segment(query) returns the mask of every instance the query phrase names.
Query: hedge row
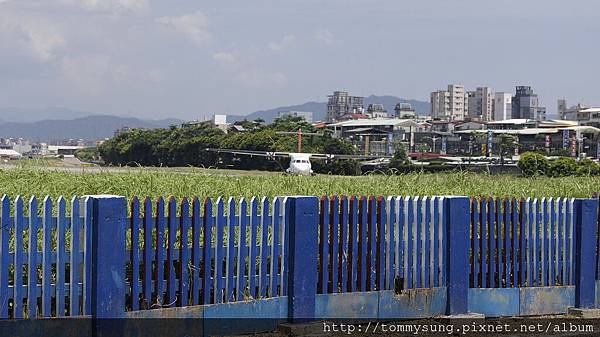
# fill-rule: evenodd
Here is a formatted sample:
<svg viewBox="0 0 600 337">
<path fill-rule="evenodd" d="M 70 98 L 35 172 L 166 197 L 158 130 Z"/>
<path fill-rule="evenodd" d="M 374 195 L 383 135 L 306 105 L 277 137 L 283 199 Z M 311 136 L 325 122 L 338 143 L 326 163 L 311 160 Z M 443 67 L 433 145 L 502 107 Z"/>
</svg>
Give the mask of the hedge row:
<svg viewBox="0 0 600 337">
<path fill-rule="evenodd" d="M 591 176 L 600 175 L 600 165 L 589 159 L 585 159 L 578 161 L 570 157 L 562 157 L 552 160 L 548 160 L 545 156 L 532 152 L 526 152 L 521 155 L 518 164 L 518 166 L 522 171 L 525 176 L 535 176 L 544 175 L 550 177 L 579 176 Z"/>
</svg>

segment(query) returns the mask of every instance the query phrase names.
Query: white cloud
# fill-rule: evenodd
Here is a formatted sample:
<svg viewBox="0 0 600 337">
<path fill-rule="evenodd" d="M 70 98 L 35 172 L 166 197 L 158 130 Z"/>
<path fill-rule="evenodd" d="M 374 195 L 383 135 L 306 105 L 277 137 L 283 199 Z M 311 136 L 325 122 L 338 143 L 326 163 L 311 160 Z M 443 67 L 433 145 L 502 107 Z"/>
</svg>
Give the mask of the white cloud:
<svg viewBox="0 0 600 337">
<path fill-rule="evenodd" d="M 285 74 L 278 72 L 263 72 L 257 69 L 246 69 L 248 70 L 241 71 L 238 75 L 238 79 L 244 84 L 251 86 L 284 86 L 287 82 L 287 77 Z"/>
<path fill-rule="evenodd" d="M 76 6 L 90 11 L 111 12 L 115 13 L 124 12 L 130 12 L 139 13 L 147 11 L 150 7 L 149 0 L 60 0 L 61 3 L 65 5 Z"/>
<path fill-rule="evenodd" d="M 234 65 L 238 63 L 239 59 L 237 55 L 231 52 L 217 52 L 212 55 L 213 59 L 215 60 L 222 65 L 226 66 L 227 65 Z"/>
<path fill-rule="evenodd" d="M 321 42 L 327 45 L 331 45 L 335 42 L 335 38 L 334 34 L 330 31 L 325 29 L 326 30 L 320 30 L 316 32 L 314 36 L 316 40 Z"/>
<path fill-rule="evenodd" d="M 280 42 L 272 42 L 268 44 L 269 49 L 275 52 L 279 52 L 284 50 L 291 46 L 295 41 L 296 39 L 294 35 L 285 35 Z"/>
<path fill-rule="evenodd" d="M 201 45 L 205 44 L 211 41 L 213 35 L 208 31 L 209 19 L 202 11 L 197 11 L 197 12 L 176 17 L 162 17 L 157 19 L 156 21 L 174 31 L 182 34 L 196 44 Z"/>
<path fill-rule="evenodd" d="M 17 47 L 25 50 L 36 59 L 42 62 L 47 62 L 55 59 L 57 51 L 66 45 L 66 40 L 54 25 L 44 20 L 31 19 L 9 15 L 0 15 L 0 33 L 7 34 L 7 40 L 16 43 Z"/>
</svg>

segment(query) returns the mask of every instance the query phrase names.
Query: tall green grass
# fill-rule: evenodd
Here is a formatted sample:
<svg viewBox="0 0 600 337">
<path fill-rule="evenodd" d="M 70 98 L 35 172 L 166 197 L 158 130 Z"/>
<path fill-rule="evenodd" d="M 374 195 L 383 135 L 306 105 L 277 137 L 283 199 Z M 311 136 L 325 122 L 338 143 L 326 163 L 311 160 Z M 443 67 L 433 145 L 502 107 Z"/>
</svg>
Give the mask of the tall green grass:
<svg viewBox="0 0 600 337">
<path fill-rule="evenodd" d="M 13 197 L 20 195 L 27 200 L 32 194 L 40 197 L 49 195 L 55 198 L 62 195 L 69 199 L 74 195 L 103 194 L 123 195 L 129 198 L 136 195 L 142 197 L 173 196 L 177 197 L 190 196 L 206 197 L 231 196 L 237 197 L 291 195 L 446 195 L 487 196 L 536 197 L 589 197 L 593 192 L 600 191 L 600 179 L 596 177 L 532 178 L 517 177 L 512 175 L 492 175 L 461 172 L 453 173 L 422 174 L 414 173 L 396 176 L 374 175 L 353 177 L 331 176 L 322 175 L 313 177 L 297 176 L 288 176 L 276 174 L 228 175 L 222 171 L 202 170 L 189 170 L 175 171 L 167 169 L 134 169 L 124 172 L 79 173 L 45 170 L 25 166 L 13 169 L 0 169 L 0 194 L 7 194 Z"/>
</svg>

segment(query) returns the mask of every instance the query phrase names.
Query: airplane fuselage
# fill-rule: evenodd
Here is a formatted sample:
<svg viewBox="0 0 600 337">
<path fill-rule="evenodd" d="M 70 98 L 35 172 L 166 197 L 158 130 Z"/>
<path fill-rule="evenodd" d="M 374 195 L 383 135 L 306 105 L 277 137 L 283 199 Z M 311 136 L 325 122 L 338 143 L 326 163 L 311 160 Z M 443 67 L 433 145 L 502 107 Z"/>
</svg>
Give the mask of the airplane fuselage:
<svg viewBox="0 0 600 337">
<path fill-rule="evenodd" d="M 290 165 L 286 172 L 291 174 L 306 175 L 312 175 L 313 171 L 311 167 L 310 158 L 310 154 L 302 153 L 290 153 Z"/>
</svg>

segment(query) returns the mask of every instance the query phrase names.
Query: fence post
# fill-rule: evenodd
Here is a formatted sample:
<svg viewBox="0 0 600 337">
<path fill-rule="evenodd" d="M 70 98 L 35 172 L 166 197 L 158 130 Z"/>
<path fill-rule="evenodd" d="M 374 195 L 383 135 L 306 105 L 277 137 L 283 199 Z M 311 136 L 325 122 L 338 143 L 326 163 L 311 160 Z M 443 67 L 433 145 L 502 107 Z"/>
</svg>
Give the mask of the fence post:
<svg viewBox="0 0 600 337">
<path fill-rule="evenodd" d="M 575 308 L 593 308 L 595 305 L 595 293 L 596 249 L 598 206 L 598 199 L 577 199 L 574 201 L 575 221 Z"/>
<path fill-rule="evenodd" d="M 445 210 L 446 230 L 445 237 L 447 241 L 446 260 L 447 301 L 446 314 L 451 315 L 467 314 L 468 308 L 469 272 L 470 212 L 470 203 L 468 197 L 458 196 L 446 197 Z"/>
<path fill-rule="evenodd" d="M 314 320 L 315 316 L 315 301 L 317 289 L 317 266 L 319 201 L 318 197 L 310 197 L 296 196 L 287 198 L 285 206 L 288 212 L 286 217 L 289 249 L 287 258 L 289 271 L 288 275 L 288 320 L 292 323 Z"/>
<path fill-rule="evenodd" d="M 91 314 L 94 319 L 115 318 L 125 317 L 125 269 L 126 257 L 125 234 L 126 210 L 126 200 L 123 196 L 103 195 L 92 196 L 92 231 L 91 286 Z"/>
</svg>

